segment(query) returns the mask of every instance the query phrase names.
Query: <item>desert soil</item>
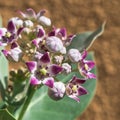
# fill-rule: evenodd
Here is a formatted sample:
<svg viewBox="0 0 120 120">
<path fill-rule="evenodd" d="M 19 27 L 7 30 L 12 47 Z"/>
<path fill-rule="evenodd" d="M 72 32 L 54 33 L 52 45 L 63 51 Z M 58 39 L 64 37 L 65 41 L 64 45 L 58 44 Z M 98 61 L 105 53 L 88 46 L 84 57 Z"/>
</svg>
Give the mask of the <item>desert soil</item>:
<svg viewBox="0 0 120 120">
<path fill-rule="evenodd" d="M 96 93 L 94 98 L 92 102 L 88 108 L 82 115 L 82 116 L 77 119 L 80 120 L 119 120 L 120 118 L 120 56 L 119 58 L 120 52 L 120 0 L 0 0 L 0 14 L 2 15 L 3 19 L 3 24 L 6 25 L 8 19 L 12 17 L 17 15 L 16 11 L 19 10 L 24 10 L 28 8 L 32 8 L 37 11 L 38 11 L 44 8 L 48 10 L 47 14 L 52 20 L 55 26 L 60 27 L 66 27 L 68 31 L 68 33 L 77 33 L 96 29 L 99 25 L 101 25 L 103 21 L 107 20 L 107 23 L 104 34 L 95 41 L 93 45 L 90 49 L 91 52 L 91 50 L 95 52 L 95 56 L 96 62 L 98 69 L 98 84 Z"/>
</svg>

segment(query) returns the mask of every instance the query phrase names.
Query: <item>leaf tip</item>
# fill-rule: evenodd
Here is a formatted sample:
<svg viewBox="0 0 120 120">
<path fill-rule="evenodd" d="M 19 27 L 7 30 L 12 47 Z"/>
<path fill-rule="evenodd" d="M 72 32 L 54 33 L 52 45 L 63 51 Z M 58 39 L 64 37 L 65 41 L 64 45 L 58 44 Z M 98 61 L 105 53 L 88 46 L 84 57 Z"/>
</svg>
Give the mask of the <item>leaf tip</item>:
<svg viewBox="0 0 120 120">
<path fill-rule="evenodd" d="M 102 26 L 102 32 L 101 35 L 103 33 L 106 25 L 106 19 L 102 24 L 101 28 Z"/>
</svg>

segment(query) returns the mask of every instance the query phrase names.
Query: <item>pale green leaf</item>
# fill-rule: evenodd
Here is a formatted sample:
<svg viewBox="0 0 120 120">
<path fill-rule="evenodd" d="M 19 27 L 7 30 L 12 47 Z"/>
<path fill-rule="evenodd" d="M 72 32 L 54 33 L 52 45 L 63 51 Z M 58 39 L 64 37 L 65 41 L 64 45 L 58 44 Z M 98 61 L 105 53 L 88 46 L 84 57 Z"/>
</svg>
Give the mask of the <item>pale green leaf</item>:
<svg viewBox="0 0 120 120">
<path fill-rule="evenodd" d="M 5 97 L 5 91 L 7 84 L 8 70 L 8 62 L 4 55 L 2 54 L 1 50 L 5 48 L 1 47 L 0 48 L 0 90 L 2 98 L 5 99 L 2 97 Z M 2 27 L 2 19 L 0 15 L 0 27 Z"/>
<path fill-rule="evenodd" d="M 71 43 L 67 48 L 67 50 L 71 49 L 72 48 L 78 49 L 79 51 L 83 51 L 84 49 L 88 49 L 97 38 L 104 32 L 105 22 L 98 28 L 98 29 L 92 32 L 90 31 L 91 32 L 86 32 L 79 34 L 76 35 L 73 39 Z"/>
</svg>

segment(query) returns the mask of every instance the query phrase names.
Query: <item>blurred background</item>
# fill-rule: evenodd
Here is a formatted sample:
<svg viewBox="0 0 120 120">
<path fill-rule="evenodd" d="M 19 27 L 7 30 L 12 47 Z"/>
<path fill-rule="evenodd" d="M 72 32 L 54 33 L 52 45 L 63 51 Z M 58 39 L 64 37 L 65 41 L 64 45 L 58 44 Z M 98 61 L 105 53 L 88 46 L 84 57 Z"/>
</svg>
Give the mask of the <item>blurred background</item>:
<svg viewBox="0 0 120 120">
<path fill-rule="evenodd" d="M 7 23 L 7 20 L 13 16 L 17 16 L 17 12 L 16 11 L 20 10 L 24 11 L 28 8 L 32 8 L 37 12 L 42 9 L 46 9 L 47 11 L 47 16 L 51 18 L 53 24 L 57 27 L 66 27 L 69 34 L 73 33 L 78 33 L 86 31 L 94 30 L 97 28 L 106 20 L 107 22 L 104 34 L 95 41 L 93 45 L 90 49 L 89 51 L 94 51 L 95 53 L 95 58 L 98 69 L 98 81 L 96 93 L 94 98 L 92 102 L 87 109 L 78 120 L 119 120 L 120 118 L 120 63 L 120 56 L 119 58 L 120 50 L 120 0 L 0 0 L 0 13 L 3 19 L 3 23 L 6 27 Z"/>
</svg>

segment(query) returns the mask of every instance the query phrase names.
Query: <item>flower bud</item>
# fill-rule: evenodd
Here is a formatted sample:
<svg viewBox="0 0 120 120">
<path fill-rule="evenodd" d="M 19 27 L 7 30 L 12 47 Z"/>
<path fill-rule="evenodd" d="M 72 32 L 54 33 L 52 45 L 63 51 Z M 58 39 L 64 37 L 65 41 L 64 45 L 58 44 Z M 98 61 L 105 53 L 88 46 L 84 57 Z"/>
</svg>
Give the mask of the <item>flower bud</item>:
<svg viewBox="0 0 120 120">
<path fill-rule="evenodd" d="M 71 72 L 71 66 L 67 63 L 63 63 L 62 65 L 62 69 L 63 68 L 65 73 L 67 73 L 67 74 Z"/>
<path fill-rule="evenodd" d="M 60 62 L 61 64 L 63 60 L 63 56 L 61 55 L 57 56 L 59 55 L 55 56 L 54 55 L 55 62 L 60 64 Z"/>
<path fill-rule="evenodd" d="M 65 91 L 65 87 L 64 83 L 60 82 L 55 82 L 53 88 L 49 88 L 48 90 L 48 94 L 50 98 L 57 101 L 58 100 L 62 99 L 64 97 Z"/>
<path fill-rule="evenodd" d="M 66 54 L 66 48 L 64 46 L 60 51 L 61 54 Z"/>
<path fill-rule="evenodd" d="M 31 29 L 26 27 L 26 28 L 23 29 L 23 31 L 24 33 L 29 34 L 31 31 Z"/>
<path fill-rule="evenodd" d="M 18 28 L 23 26 L 23 20 L 21 20 L 21 19 L 17 17 L 14 17 L 9 20 L 10 21 L 11 21 L 11 19 L 16 26 L 17 28 L 18 26 Z"/>
<path fill-rule="evenodd" d="M 29 28 L 33 27 L 34 24 L 33 23 L 31 20 L 26 20 L 26 22 L 25 20 L 23 24 L 24 26 L 25 27 Z"/>
<path fill-rule="evenodd" d="M 82 59 L 81 53 L 76 49 L 70 49 L 68 52 L 69 59 L 73 62 L 77 62 Z"/>
<path fill-rule="evenodd" d="M 44 16 L 42 16 L 38 18 L 38 23 L 39 21 L 42 25 L 49 26 L 51 25 L 51 20 L 48 18 Z"/>
<path fill-rule="evenodd" d="M 52 52 L 60 52 L 63 48 L 63 44 L 60 38 L 53 36 L 49 37 L 46 39 L 46 46 L 48 49 L 49 50 Z"/>
</svg>

